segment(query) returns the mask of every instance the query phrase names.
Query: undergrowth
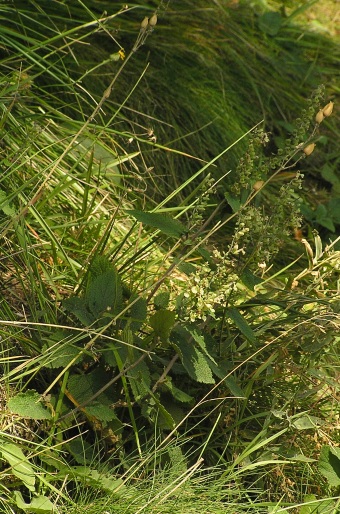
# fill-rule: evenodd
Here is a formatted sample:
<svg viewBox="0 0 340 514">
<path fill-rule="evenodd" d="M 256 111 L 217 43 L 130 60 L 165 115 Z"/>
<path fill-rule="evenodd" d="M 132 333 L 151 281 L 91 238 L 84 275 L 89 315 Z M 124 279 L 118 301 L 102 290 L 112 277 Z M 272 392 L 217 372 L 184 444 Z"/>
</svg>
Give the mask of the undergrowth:
<svg viewBox="0 0 340 514">
<path fill-rule="evenodd" d="M 2 15 L 8 15 L 1 31 L 3 36 L 1 86 L 2 91 L 0 209 L 2 291 L 0 325 L 1 344 L 0 497 L 2 512 L 148 512 L 336 512 L 339 504 L 339 404 L 339 238 L 322 238 L 310 225 L 304 233 L 302 213 L 306 213 L 305 178 L 301 172 L 319 150 L 324 131 L 330 134 L 334 106 L 322 86 L 316 87 L 292 124 L 283 123 L 279 134 L 272 134 L 262 119 L 230 115 L 239 134 L 217 141 L 203 157 L 195 144 L 189 151 L 158 143 L 152 130 L 136 137 L 136 109 L 130 124 L 124 108 L 136 94 L 144 75 L 135 68 L 132 87 L 117 104 L 116 92 L 131 79 L 131 63 L 142 64 L 139 56 L 149 42 L 157 38 L 158 16 L 168 12 L 162 2 L 157 11 L 144 9 L 128 51 L 119 44 L 110 25 L 136 11 L 127 9 L 104 16 L 78 2 L 72 11 L 54 3 L 43 5 L 1 5 Z M 99 50 L 91 38 L 106 37 L 112 46 L 107 64 L 116 67 L 103 88 L 95 67 L 76 81 L 66 62 L 77 58 L 72 46 L 84 45 L 91 52 Z M 175 159 L 164 180 L 172 186 L 164 188 L 162 173 L 150 168 L 153 158 L 159 163 L 178 154 L 195 173 L 181 172 L 174 182 Z M 230 173 L 223 163 L 231 154 L 237 162 Z M 188 125 L 201 108 L 182 114 Z M 195 21 L 199 25 L 210 10 L 202 9 Z M 235 88 L 235 105 L 247 102 Z M 47 8 L 49 24 L 42 20 L 38 10 Z M 238 59 L 240 67 L 251 75 L 251 66 Z M 171 110 L 171 96 L 164 92 L 165 102 Z M 323 226 L 332 232 L 326 213 Z M 286 22 L 288 33 L 297 29 Z M 262 30 L 270 35 L 262 17 Z M 189 128 L 197 135 L 197 124 Z"/>
</svg>

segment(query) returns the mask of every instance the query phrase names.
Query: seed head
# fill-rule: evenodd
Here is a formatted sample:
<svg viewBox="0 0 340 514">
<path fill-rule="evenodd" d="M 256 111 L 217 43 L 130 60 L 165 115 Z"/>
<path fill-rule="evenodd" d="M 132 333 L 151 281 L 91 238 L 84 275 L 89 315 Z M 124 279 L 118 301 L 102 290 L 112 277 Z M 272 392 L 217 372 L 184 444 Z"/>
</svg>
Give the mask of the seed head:
<svg viewBox="0 0 340 514">
<path fill-rule="evenodd" d="M 314 150 L 316 145 L 314 144 L 316 143 L 312 143 L 308 145 L 303 149 L 303 153 L 304 152 L 306 156 L 308 156 L 312 154 Z"/>
<path fill-rule="evenodd" d="M 141 26 L 141 30 L 145 30 L 147 27 L 149 23 L 149 21 L 148 17 L 145 17 L 141 23 L 140 28 Z"/>
<path fill-rule="evenodd" d="M 331 100 L 322 110 L 324 116 L 327 117 L 331 115 L 333 110 L 334 103 Z"/>
<path fill-rule="evenodd" d="M 253 186 L 253 189 L 256 191 L 258 191 L 263 187 L 264 183 L 264 181 L 262 180 L 258 180 L 258 182 L 257 180 Z"/>
<path fill-rule="evenodd" d="M 153 14 L 149 20 L 149 26 L 154 27 L 157 23 L 157 15 L 155 14 Z"/>
<path fill-rule="evenodd" d="M 320 124 L 323 120 L 324 119 L 324 115 L 323 110 L 319 110 L 315 117 L 315 119 L 316 123 Z"/>
</svg>

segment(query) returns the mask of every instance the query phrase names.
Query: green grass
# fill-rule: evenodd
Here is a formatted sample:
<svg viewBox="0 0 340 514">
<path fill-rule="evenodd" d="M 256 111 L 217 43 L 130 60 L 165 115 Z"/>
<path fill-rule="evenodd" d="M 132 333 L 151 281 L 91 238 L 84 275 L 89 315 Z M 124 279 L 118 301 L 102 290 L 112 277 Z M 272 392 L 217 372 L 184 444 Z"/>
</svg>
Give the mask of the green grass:
<svg viewBox="0 0 340 514">
<path fill-rule="evenodd" d="M 86 9 L 80 1 L 70 10 L 60 3 L 1 5 L 3 45 L 1 52 L 2 129 L 0 194 L 1 272 L 0 334 L 1 338 L 0 499 L 3 512 L 51 512 L 54 503 L 56 512 L 254 512 L 314 512 L 303 502 L 321 502 L 317 512 L 336 512 L 339 503 L 336 477 L 320 473 L 318 461 L 322 446 L 338 447 L 339 333 L 338 267 L 340 258 L 335 235 L 333 244 L 309 230 L 306 242 L 292 241 L 290 231 L 298 221 L 300 204 L 306 201 L 308 184 L 295 173 L 300 165 L 313 173 L 311 161 L 296 144 L 328 136 L 331 149 L 337 131 L 332 116 L 318 128 L 313 117 L 326 102 L 319 90 L 302 111 L 301 98 L 311 96 L 309 88 L 324 73 L 331 92 L 336 71 L 337 52 L 314 61 L 317 73 L 300 65 L 307 55 L 317 55 L 330 39 L 307 33 L 300 44 L 296 43 L 301 27 L 287 23 L 278 37 L 259 36 L 257 14 L 216 4 L 216 11 L 187 4 L 179 11 L 159 9 L 159 25 L 151 33 L 138 32 L 142 16 L 153 13 L 145 7 L 105 15 L 99 25 L 96 20 L 106 3 Z M 257 130 L 263 114 L 273 131 L 269 150 L 262 145 L 266 135 Z M 286 89 L 291 67 L 299 68 L 301 89 Z M 288 55 L 296 60 L 277 77 L 269 72 L 282 66 Z M 320 152 L 320 156 L 332 167 L 338 156 Z M 184 79 L 179 89 L 173 87 L 174 69 Z M 215 12 L 229 28 L 228 40 L 217 22 Z M 121 44 L 112 30 L 121 22 Z M 301 111 L 302 122 L 286 129 Z M 151 64 L 146 70 L 146 53 L 149 48 Z M 120 44 L 126 51 L 125 61 L 119 54 Z M 258 101 L 253 107 L 251 89 Z M 244 47 L 253 49 L 248 59 Z M 233 68 L 231 83 L 227 63 Z M 184 22 L 188 12 L 193 23 Z"/>
</svg>

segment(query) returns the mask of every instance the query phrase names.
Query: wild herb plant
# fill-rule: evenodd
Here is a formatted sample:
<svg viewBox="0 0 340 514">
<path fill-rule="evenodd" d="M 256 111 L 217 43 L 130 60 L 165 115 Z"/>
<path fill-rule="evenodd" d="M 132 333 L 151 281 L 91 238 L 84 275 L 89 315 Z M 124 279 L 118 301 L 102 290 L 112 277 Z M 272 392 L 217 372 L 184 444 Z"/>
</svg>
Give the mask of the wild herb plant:
<svg viewBox="0 0 340 514">
<path fill-rule="evenodd" d="M 305 253 L 285 262 L 285 267 L 274 266 L 277 252 L 289 248 L 290 227 L 298 227 L 301 177 L 297 170 L 302 157 L 310 158 L 317 129 L 331 107 L 321 102 L 319 90 L 290 138 L 275 156 L 262 147 L 272 137 L 263 130 L 251 129 L 249 147 L 234 174 L 235 186 L 213 177 L 214 165 L 232 149 L 226 148 L 158 203 L 152 201 L 135 186 L 139 170 L 135 160 L 141 151 L 130 151 L 125 131 L 118 132 L 102 117 L 115 88 L 154 26 L 154 13 L 138 22 L 137 39 L 124 61 L 120 46 L 111 61 L 121 64 L 94 108 L 89 99 L 77 103 L 84 120 L 79 124 L 54 108 L 48 97 L 32 96 L 37 78 L 16 70 L 15 63 L 8 59 L 9 74 L 1 79 L 4 92 L 1 198 L 2 276 L 5 288 L 1 305 L 2 368 L 5 387 L 4 422 L 1 426 L 3 509 L 52 512 L 54 503 L 74 504 L 77 489 L 96 491 L 96 502 L 105 508 L 121 496 L 127 509 L 130 501 L 135 513 L 185 496 L 183 487 L 202 474 L 217 473 L 220 481 L 217 497 L 232 509 L 258 511 L 267 501 L 277 510 L 284 500 L 286 506 L 315 501 L 304 494 L 316 494 L 320 479 L 315 467 L 321 445 L 339 442 L 330 425 L 337 423 L 338 297 L 339 254 L 334 243 L 324 245 L 319 236 L 296 243 Z M 336 450 L 321 452 L 320 467 L 331 488 L 336 486 Z M 89 25 L 75 23 L 70 33 L 55 36 L 60 44 L 71 34 L 86 40 L 86 28 L 105 30 L 95 15 Z M 170 469 L 165 487 L 146 484 L 146 497 L 142 502 L 136 484 L 153 474 L 159 479 Z M 282 173 L 284 185 L 276 192 L 265 195 Z M 24 54 L 32 64 L 38 53 L 34 46 Z M 272 488 L 279 475 L 283 488 Z M 21 423 L 23 434 L 10 431 Z M 75 110 L 65 102 L 62 111 Z M 304 484 L 303 476 L 308 475 L 312 484 Z M 63 75 L 60 83 L 67 84 L 69 77 Z M 337 509 L 334 498 L 328 506 Z M 74 82 L 66 91 L 73 94 Z"/>
</svg>

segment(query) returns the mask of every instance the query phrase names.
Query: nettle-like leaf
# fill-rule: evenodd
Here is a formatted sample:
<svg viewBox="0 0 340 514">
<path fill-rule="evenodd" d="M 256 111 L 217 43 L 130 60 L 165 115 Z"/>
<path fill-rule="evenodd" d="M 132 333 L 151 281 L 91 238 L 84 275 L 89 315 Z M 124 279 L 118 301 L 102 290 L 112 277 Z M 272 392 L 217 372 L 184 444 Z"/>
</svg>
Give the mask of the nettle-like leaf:
<svg viewBox="0 0 340 514">
<path fill-rule="evenodd" d="M 188 332 L 182 328 L 178 327 L 172 334 L 171 343 L 179 354 L 183 365 L 191 378 L 200 383 L 213 384 L 215 383 L 210 366 L 205 355 L 195 347 Z"/>
<path fill-rule="evenodd" d="M 207 347 L 205 336 L 195 325 L 191 324 L 186 324 L 185 326 L 185 330 L 190 334 L 193 339 L 197 344 L 202 352 L 204 354 L 208 357 L 209 361 L 212 361 L 216 366 L 217 364 L 216 362 L 210 353 L 208 352 Z"/>
<path fill-rule="evenodd" d="M 168 307 L 170 298 L 170 293 L 166 291 L 162 292 L 161 292 L 155 296 L 154 301 L 154 305 L 156 309 L 165 309 Z"/>
<path fill-rule="evenodd" d="M 98 402 L 94 402 L 85 407 L 86 411 L 87 414 L 101 421 L 104 425 L 108 422 L 118 419 L 113 409 L 110 407 L 102 403 Z"/>
<path fill-rule="evenodd" d="M 132 216 L 138 221 L 146 225 L 150 226 L 159 230 L 163 233 L 169 236 L 176 237 L 180 237 L 187 232 L 186 227 L 180 222 L 163 213 L 154 213 L 146 212 L 138 210 L 127 210 L 126 212 Z"/>
<path fill-rule="evenodd" d="M 172 329 L 175 323 L 176 313 L 172 311 L 165 309 L 161 309 L 157 311 L 151 317 L 149 322 L 151 326 L 154 330 L 156 336 L 160 338 L 163 343 L 167 343 Z"/>
<path fill-rule="evenodd" d="M 183 412 L 179 409 L 175 411 L 173 403 L 170 407 L 168 402 L 160 401 L 157 395 L 150 392 L 150 398 L 148 402 L 142 402 L 141 407 L 141 411 L 143 416 L 154 424 L 163 429 L 168 429 L 172 430 L 176 425 L 184 416 Z"/>
<path fill-rule="evenodd" d="M 147 316 L 147 303 L 145 299 L 135 294 L 132 294 L 129 300 L 129 302 L 131 305 L 128 311 L 127 315 L 128 319 L 127 323 L 131 330 L 135 332 L 138 331 L 144 322 Z"/>
<path fill-rule="evenodd" d="M 331 487 L 336 487 L 340 486 L 340 448 L 338 448 L 327 446 L 323 446 L 320 453 L 319 462 L 319 470 L 322 475 L 326 478 L 328 482 Z"/>
<path fill-rule="evenodd" d="M 63 300 L 63 305 L 66 310 L 71 313 L 75 315 L 82 324 L 86 326 L 92 325 L 96 320 L 94 316 L 88 309 L 87 305 L 87 301 L 83 298 L 76 297 L 73 297 Z"/>
<path fill-rule="evenodd" d="M 102 274 L 91 278 L 86 293 L 86 297 L 89 310 L 93 315 L 97 320 L 103 313 L 107 312 L 113 315 L 119 313 L 122 308 L 123 294 L 121 281 L 117 271 L 113 267 Z"/>
<path fill-rule="evenodd" d="M 27 390 L 27 391 L 19 393 L 8 401 L 8 407 L 12 413 L 16 414 L 23 417 L 37 420 L 50 419 L 52 418 L 50 411 L 40 402 L 41 395 L 34 390 Z"/>
<path fill-rule="evenodd" d="M 85 466 L 65 466 L 57 475 L 59 479 L 70 478 L 81 481 L 88 485 L 109 493 L 116 493 L 124 491 L 124 484 L 123 480 L 119 478 L 117 479 L 107 474 L 101 473 L 95 469 Z"/>
<path fill-rule="evenodd" d="M 123 303 L 123 290 L 120 278 L 118 273 L 106 256 L 100 256 L 95 259 L 91 265 L 86 293 L 84 298 L 74 297 L 64 300 L 63 305 L 65 309 L 72 313 L 86 326 L 91 325 L 106 313 L 112 316 L 117 314 L 121 311 Z"/>
<path fill-rule="evenodd" d="M 50 340 L 48 344 L 43 345 L 42 349 L 42 353 L 43 357 L 41 361 L 44 367 L 52 369 L 59 368 L 64 368 L 68 366 L 71 361 L 75 364 L 79 363 L 83 356 L 81 353 L 80 348 L 72 344 L 68 343 L 61 343 L 60 346 L 56 346 L 56 343 Z M 54 347 L 50 348 L 50 344 Z"/>
<path fill-rule="evenodd" d="M 0 440 L 0 452 L 2 459 L 6 461 L 11 467 L 13 475 L 17 477 L 30 491 L 35 492 L 35 473 L 33 468 L 24 454 L 18 445 L 10 443 L 5 443 Z"/>
<path fill-rule="evenodd" d="M 170 392 L 174 399 L 182 403 L 190 403 L 194 401 L 194 398 L 178 388 L 173 384 L 171 377 L 167 376 L 165 380 L 162 385 L 163 387 L 164 388 Z"/>
<path fill-rule="evenodd" d="M 31 503 L 27 504 L 24 500 L 20 492 L 16 490 L 14 493 L 16 504 L 18 508 L 28 512 L 30 514 L 42 514 L 53 513 L 55 509 L 53 503 L 46 496 L 40 495 L 32 499 Z"/>
<path fill-rule="evenodd" d="M 150 393 L 151 382 L 151 378 L 149 369 L 145 361 L 141 361 L 138 365 L 133 368 L 129 370 L 128 377 L 129 381 L 135 400 L 139 401 Z"/>
<path fill-rule="evenodd" d="M 99 390 L 106 385 L 108 381 L 112 378 L 112 375 L 106 372 L 101 366 L 91 372 L 84 375 L 74 375 L 70 376 L 67 385 L 67 392 L 69 399 L 76 405 L 87 403 L 84 407 L 84 411 L 91 421 L 95 422 L 97 421 L 104 426 L 111 421 L 119 421 L 111 405 L 117 400 L 117 393 L 113 385 L 94 399 L 94 396 Z"/>
</svg>

